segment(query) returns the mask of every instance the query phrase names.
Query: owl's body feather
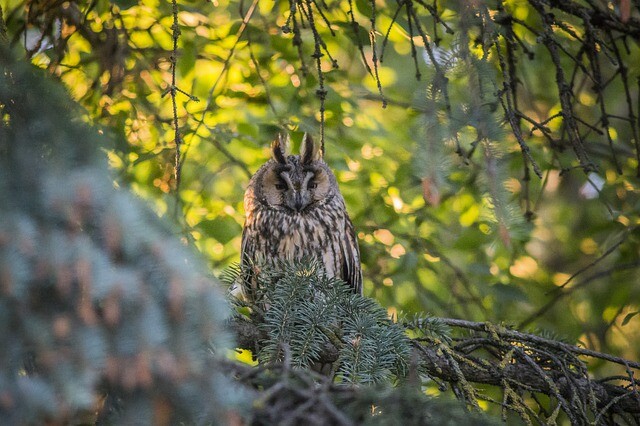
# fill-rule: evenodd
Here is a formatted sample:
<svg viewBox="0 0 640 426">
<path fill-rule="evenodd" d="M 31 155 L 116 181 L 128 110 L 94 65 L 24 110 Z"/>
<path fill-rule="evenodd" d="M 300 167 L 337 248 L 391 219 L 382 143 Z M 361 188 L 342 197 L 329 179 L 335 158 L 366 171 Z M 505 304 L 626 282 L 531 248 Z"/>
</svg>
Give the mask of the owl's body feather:
<svg viewBox="0 0 640 426">
<path fill-rule="evenodd" d="M 353 227 L 346 211 L 344 200 L 339 191 L 335 177 L 322 158 L 311 138 L 305 135 L 301 155 L 287 155 L 285 143 L 281 138 L 272 146 L 273 158 L 263 165 L 251 179 L 244 198 L 246 217 L 242 238 L 242 266 L 245 271 L 250 271 L 255 261 L 262 261 L 272 264 L 285 260 L 300 260 L 304 258 L 315 258 L 322 263 L 328 276 L 340 278 L 349 284 L 355 293 L 362 293 L 362 278 L 358 245 Z M 245 279 L 244 293 L 251 299 L 255 290 L 251 279 Z"/>
</svg>

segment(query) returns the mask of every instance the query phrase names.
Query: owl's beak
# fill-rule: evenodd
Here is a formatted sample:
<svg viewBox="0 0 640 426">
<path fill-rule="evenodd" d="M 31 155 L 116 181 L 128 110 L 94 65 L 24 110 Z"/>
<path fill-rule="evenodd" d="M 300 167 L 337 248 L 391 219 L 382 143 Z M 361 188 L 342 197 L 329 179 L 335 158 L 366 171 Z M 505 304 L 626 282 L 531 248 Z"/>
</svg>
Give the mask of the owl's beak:
<svg viewBox="0 0 640 426">
<path fill-rule="evenodd" d="M 295 211 L 300 212 L 306 208 L 309 203 L 309 199 L 308 201 L 305 196 L 304 191 L 293 191 L 293 196 L 291 200 L 292 201 L 293 201 L 290 205 Z"/>
<path fill-rule="evenodd" d="M 294 205 L 295 208 L 298 212 L 301 211 L 304 206 L 304 204 L 302 198 L 300 194 L 296 194 Z"/>
</svg>

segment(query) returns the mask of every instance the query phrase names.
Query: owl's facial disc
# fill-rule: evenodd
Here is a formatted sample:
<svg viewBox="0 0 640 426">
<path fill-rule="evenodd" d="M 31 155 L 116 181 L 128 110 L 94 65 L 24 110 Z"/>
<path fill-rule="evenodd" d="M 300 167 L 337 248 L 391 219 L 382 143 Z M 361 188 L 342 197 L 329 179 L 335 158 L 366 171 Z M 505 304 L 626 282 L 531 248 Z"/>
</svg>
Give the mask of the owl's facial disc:
<svg viewBox="0 0 640 426">
<path fill-rule="evenodd" d="M 280 175 L 281 183 L 275 187 L 283 191 L 283 204 L 289 209 L 298 212 L 303 212 L 313 201 L 313 196 L 312 191 L 318 186 L 314 181 L 314 173 L 310 171 L 304 171 L 301 173 L 290 173 L 284 170 Z"/>
<path fill-rule="evenodd" d="M 289 155 L 285 164 L 280 163 L 275 159 L 268 163 L 271 167 L 266 168 L 261 176 L 258 198 L 271 209 L 285 211 L 295 214 L 305 214 L 311 209 L 323 205 L 334 197 L 336 185 L 330 171 L 322 161 L 313 161 L 309 164 L 302 164 L 299 156 Z"/>
</svg>

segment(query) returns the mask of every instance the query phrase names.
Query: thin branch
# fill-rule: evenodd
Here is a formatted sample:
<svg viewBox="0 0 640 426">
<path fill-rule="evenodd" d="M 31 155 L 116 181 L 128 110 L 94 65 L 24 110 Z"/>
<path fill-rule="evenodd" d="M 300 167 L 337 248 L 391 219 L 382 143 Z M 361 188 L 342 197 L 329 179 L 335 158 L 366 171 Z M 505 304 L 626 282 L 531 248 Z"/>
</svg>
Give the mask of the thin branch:
<svg viewBox="0 0 640 426">
<path fill-rule="evenodd" d="M 542 178 L 542 173 L 537 163 L 532 155 L 529 147 L 522 135 L 518 118 L 519 117 L 514 110 L 512 96 L 511 86 L 515 84 L 509 77 L 500 46 L 496 40 L 495 47 L 503 77 L 503 82 L 504 88 L 499 93 L 500 102 L 503 108 L 506 118 L 509 123 L 519 145 L 523 155 L 530 161 L 534 171 L 539 178 Z M 502 97 L 503 93 L 505 98 Z"/>
<path fill-rule="evenodd" d="M 470 383 L 477 383 L 496 386 L 506 392 L 528 392 L 545 394 L 558 399 L 564 412 L 577 423 L 578 419 L 587 419 L 590 413 L 609 413 L 613 412 L 635 416 L 640 415 L 640 403 L 634 390 L 607 383 L 614 378 L 597 381 L 590 378 L 584 364 L 575 355 L 594 357 L 622 365 L 628 370 L 632 368 L 640 369 L 640 363 L 630 361 L 556 341 L 487 324 L 447 318 L 437 318 L 444 324 L 484 334 L 486 338 L 468 337 L 458 337 L 458 341 L 473 341 L 477 351 L 487 349 L 492 359 L 473 356 L 460 345 L 453 348 L 431 338 L 416 338 L 411 340 L 415 355 L 420 361 L 420 372 L 449 383 L 459 397 L 472 405 L 478 399 L 484 399 Z M 295 376 L 313 387 L 286 390 L 308 398 L 317 398 L 317 394 L 309 389 L 315 388 L 323 392 L 335 389 L 325 378 L 317 377 L 310 371 L 292 369 L 285 363 L 253 367 L 243 367 L 242 377 L 254 377 L 267 369 L 280 371 L 289 378 Z M 231 326 L 237 333 L 241 347 L 255 350 L 257 342 L 268 338 L 258 326 L 245 320 L 237 319 L 231 322 Z M 276 380 L 274 389 L 263 394 L 262 400 L 267 402 L 293 382 Z M 336 350 L 321 353 L 318 359 L 322 362 L 334 362 Z M 505 407 L 520 412 L 507 397 L 503 403 Z M 304 404 L 304 400 L 298 402 L 296 407 Z M 320 386 L 312 385 L 318 379 Z M 304 373 L 304 378 L 297 376 Z"/>
<path fill-rule="evenodd" d="M 205 118 L 208 111 L 215 106 L 215 102 L 213 102 L 213 95 L 223 77 L 226 75 L 238 45 L 241 41 L 242 37 L 248 26 L 249 22 L 255 11 L 259 0 L 254 0 L 243 17 L 242 22 L 235 35 L 235 41 L 228 53 L 223 63 L 222 69 L 220 73 L 209 90 L 205 107 L 201 112 L 200 117 L 196 120 L 197 124 L 194 130 L 190 132 L 191 136 L 190 140 L 197 134 L 199 129 L 204 123 Z M 188 143 L 187 149 L 192 144 Z"/>
<path fill-rule="evenodd" d="M 274 115 L 274 116 L 278 117 L 278 113 L 272 100 L 269 87 L 262 75 L 259 63 L 253 51 L 251 38 L 250 36 L 250 32 L 247 32 L 248 49 L 251 61 L 255 68 L 256 74 L 265 90 L 265 94 L 266 100 L 268 104 Z"/>
<path fill-rule="evenodd" d="M 382 45 L 380 57 L 380 63 L 383 63 L 384 53 L 389 39 L 390 33 L 393 27 L 396 22 L 401 11 L 403 6 L 402 2 L 398 2 L 398 5 L 394 13 L 390 23 L 385 34 Z"/>
<path fill-rule="evenodd" d="M 3 43 L 7 43 L 8 41 L 7 29 L 4 17 L 2 6 L 0 4 L 0 42 Z"/>
<path fill-rule="evenodd" d="M 601 115 L 600 124 L 604 129 L 604 133 L 608 142 L 616 171 L 620 175 L 623 173 L 613 147 L 613 142 L 610 131 L 608 118 L 605 105 L 605 97 L 603 92 L 606 86 L 602 81 L 602 77 L 598 52 L 598 46 L 596 42 L 596 36 L 593 27 L 585 19 L 586 39 L 583 45 L 589 58 L 590 63 L 594 80 L 594 88 L 597 93 L 597 101 L 600 107 Z"/>
<path fill-rule="evenodd" d="M 324 156 L 325 152 L 325 103 L 328 92 L 325 86 L 325 80 L 321 59 L 324 55 L 321 48 L 323 48 L 329 57 L 334 68 L 337 68 L 337 62 L 330 56 L 326 46 L 316 27 L 311 0 L 305 0 L 306 10 L 300 2 L 300 8 L 306 17 L 312 32 L 314 41 L 314 52 L 312 55 L 316 62 L 316 69 L 318 76 L 318 88 L 316 91 L 316 95 L 320 101 L 320 115 L 321 151 Z"/>
<path fill-rule="evenodd" d="M 608 34 L 618 65 L 618 69 L 622 80 L 629 116 L 628 116 L 634 141 L 637 167 L 636 165 L 636 176 L 640 178 L 640 135 L 638 131 L 638 126 L 636 122 L 636 118 L 632 101 L 631 96 L 628 79 L 628 69 L 623 60 L 618 47 L 609 30 Z"/>
<path fill-rule="evenodd" d="M 377 53 L 376 36 L 376 4 L 375 0 L 371 0 L 371 4 L 372 12 L 370 20 L 371 24 L 371 29 L 369 33 L 370 41 L 372 52 L 372 60 L 374 68 L 374 76 L 380 96 L 382 100 L 382 107 L 385 108 L 387 107 L 387 102 L 383 93 L 382 86 L 379 75 L 379 69 Z"/>
<path fill-rule="evenodd" d="M 635 269 L 640 267 L 640 261 L 638 262 L 634 262 L 618 265 L 600 272 L 588 277 L 574 286 L 554 294 L 556 295 L 544 305 L 524 320 L 518 324 L 518 328 L 522 328 L 527 326 L 540 317 L 554 306 L 558 301 L 574 292 L 575 291 L 600 278 L 607 277 L 614 273 L 626 270 Z"/>
<path fill-rule="evenodd" d="M 555 67 L 556 75 L 556 81 L 562 112 L 563 120 L 566 126 L 567 133 L 571 144 L 581 166 L 586 173 L 596 169 L 586 153 L 576 124 L 574 120 L 574 115 L 571 99 L 573 95 L 571 86 L 567 83 L 558 50 L 558 44 L 554 39 L 552 27 L 553 20 L 549 14 L 544 8 L 540 2 L 531 0 L 532 5 L 538 12 L 542 20 L 544 30 L 541 36 L 542 41 L 547 49 Z"/>
<path fill-rule="evenodd" d="M 360 38 L 360 27 L 359 23 L 355 19 L 355 15 L 353 3 L 353 0 L 348 0 L 348 9 L 347 13 L 349 17 L 350 22 L 356 41 L 356 45 L 361 57 L 361 59 L 368 73 L 373 76 L 372 70 L 366 58 L 364 51 L 364 47 Z"/>
<path fill-rule="evenodd" d="M 498 336 L 507 339 L 513 339 L 518 341 L 541 345 L 556 349 L 570 352 L 579 355 L 587 356 L 601 359 L 621 365 L 633 368 L 640 369 L 640 362 L 630 361 L 604 353 L 599 352 L 557 341 L 530 334 L 524 333 L 514 330 L 503 328 L 496 328 L 488 323 L 446 318 L 439 318 L 443 323 L 452 327 L 458 327 L 476 331 L 487 331 L 488 327 L 492 328 Z"/>
</svg>

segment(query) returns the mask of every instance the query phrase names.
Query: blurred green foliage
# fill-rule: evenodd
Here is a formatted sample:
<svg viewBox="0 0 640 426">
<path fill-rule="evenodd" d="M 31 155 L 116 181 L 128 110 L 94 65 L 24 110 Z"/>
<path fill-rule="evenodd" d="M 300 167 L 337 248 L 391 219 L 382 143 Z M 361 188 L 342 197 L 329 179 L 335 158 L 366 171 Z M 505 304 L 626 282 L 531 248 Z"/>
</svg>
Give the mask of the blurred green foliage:
<svg viewBox="0 0 640 426">
<path fill-rule="evenodd" d="M 244 401 L 242 392 L 228 392 L 234 387 L 216 366 L 213 353 L 221 354 L 233 344 L 225 325 L 230 309 L 202 262 L 172 234 L 170 225 L 150 211 L 139 199 L 126 190 L 115 190 L 101 148 L 110 141 L 103 131 L 81 122 L 82 112 L 60 85 L 24 60 L 15 60 L 6 47 L 0 45 L 0 204 L 0 414 L 3 424 L 138 424 L 219 423 L 227 419 L 232 405 Z"/>
<path fill-rule="evenodd" d="M 527 28 L 543 32 L 544 25 L 533 1 L 509 0 L 496 7 L 490 2 L 435 1 L 438 19 L 416 3 L 415 7 L 448 82 L 448 99 L 442 97 L 442 82 L 404 10 L 394 21 L 396 3 L 375 1 L 378 59 L 385 50 L 378 72 L 387 105 L 384 109 L 375 78 L 367 72 L 363 58 L 373 67 L 369 33 L 373 10 L 370 1 L 312 3 L 318 31 L 339 68 L 334 68 L 326 55 L 320 59 L 327 91 L 325 133 L 327 162 L 334 169 L 358 234 L 365 277 L 365 294 L 376 298 L 391 314 L 425 312 L 441 316 L 508 323 L 552 331 L 572 342 L 637 360 L 640 354 L 640 288 L 638 268 L 640 255 L 640 182 L 637 176 L 637 136 L 628 121 L 612 119 L 603 132 L 599 96 L 581 68 L 573 66 L 572 57 L 586 67 L 590 64 L 580 51 L 586 31 L 581 21 L 555 10 L 558 19 L 566 19 L 566 28 L 552 27 L 572 89 L 575 114 L 599 132 L 583 127 L 588 154 L 598 170 L 586 175 L 568 141 L 565 123 L 556 115 L 561 109 L 553 60 L 543 39 Z M 312 56 L 315 36 L 308 26 L 301 30 L 302 65 L 293 33 L 281 30 L 289 17 L 290 3 L 269 1 L 186 1 L 178 3 L 179 38 L 177 64 L 177 111 L 183 143 L 180 191 L 174 191 L 173 158 L 175 150 L 171 96 L 172 3 L 155 1 L 69 2 L 66 11 L 36 13 L 36 2 L 5 1 L 6 20 L 17 49 L 30 30 L 46 42 L 31 50 L 33 62 L 57 75 L 87 110 L 86 118 L 127 136 L 107 154 L 120 179 L 154 204 L 158 213 L 172 215 L 217 271 L 239 260 L 243 190 L 253 172 L 268 158 L 268 145 L 278 131 L 287 130 L 298 144 L 304 132 L 320 135 L 319 79 Z M 611 115 L 626 117 L 637 107 L 640 58 L 637 39 L 627 38 L 618 55 L 607 49 L 600 58 L 602 78 L 612 78 L 602 101 Z M 532 158 L 524 157 L 500 104 L 505 77 L 500 70 L 500 56 L 492 42 L 502 43 L 509 34 L 495 23 L 502 15 L 523 24 L 513 26 L 519 110 L 547 127 L 558 147 L 523 119 L 520 124 Z M 626 102 L 625 86 L 619 76 L 619 63 L 626 64 L 631 104 Z M 411 50 L 415 43 L 421 79 L 417 80 Z M 70 9 L 78 10 L 83 19 L 71 26 Z M 588 182 L 602 179 L 602 188 L 595 192 Z M 349 12 L 351 4 L 359 31 L 354 31 Z M 538 164 L 542 177 L 535 176 L 531 159 Z M 612 7 L 604 10 L 616 17 L 613 2 L 601 2 Z M 335 34 L 317 12 L 321 8 Z M 611 137 L 616 158 L 610 152 L 607 135 Z"/>
</svg>

